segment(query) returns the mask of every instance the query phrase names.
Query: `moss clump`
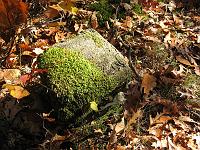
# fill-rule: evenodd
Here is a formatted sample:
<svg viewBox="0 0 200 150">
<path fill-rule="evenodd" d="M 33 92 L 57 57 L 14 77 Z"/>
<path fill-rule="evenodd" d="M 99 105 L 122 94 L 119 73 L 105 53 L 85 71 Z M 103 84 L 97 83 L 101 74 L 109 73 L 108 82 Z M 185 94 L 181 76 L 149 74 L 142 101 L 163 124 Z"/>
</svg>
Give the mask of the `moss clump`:
<svg viewBox="0 0 200 150">
<path fill-rule="evenodd" d="M 192 75 L 187 76 L 182 85 L 183 85 L 184 88 L 191 90 L 192 93 L 199 98 L 200 98 L 200 76 L 194 74 L 190 74 Z"/>
<path fill-rule="evenodd" d="M 114 79 L 110 76 L 106 76 L 101 70 L 88 60 L 79 52 L 68 49 L 66 49 L 55 47 L 53 47 L 43 54 L 39 60 L 40 67 L 48 69 L 48 81 L 47 85 L 51 85 L 51 89 L 57 94 L 59 103 L 59 107 L 55 108 L 58 115 L 58 119 L 62 121 L 67 121 L 75 119 L 76 121 L 79 120 L 80 122 L 85 119 L 90 112 L 93 112 L 90 108 L 90 101 L 94 101 L 99 105 L 99 100 L 103 98 L 112 91 L 116 84 Z M 76 116 L 77 118 L 73 118 Z M 77 116 L 81 117 L 79 118 Z"/>
<path fill-rule="evenodd" d="M 99 36 L 97 36 L 94 34 L 90 32 L 84 32 L 84 34 L 87 38 L 91 39 L 95 42 L 96 46 L 100 48 L 103 47 L 103 43 L 104 44 L 102 40 L 102 39 L 99 38 Z"/>
<path fill-rule="evenodd" d="M 181 89 L 182 89 L 187 93 L 189 93 L 195 97 L 190 96 L 192 97 L 185 97 L 187 98 L 186 101 L 188 103 L 196 107 L 196 106 L 199 107 L 200 107 L 200 76 L 193 74 L 191 74 L 187 76 L 184 81 L 181 85 Z"/>
<path fill-rule="evenodd" d="M 114 12 L 114 10 L 111 5 L 110 6 L 109 0 L 98 0 L 100 1 L 96 1 L 95 3 L 90 4 L 89 8 L 98 12 L 97 14 L 97 18 L 98 16 L 100 26 L 103 26 L 105 21 L 108 21 L 110 17 L 111 17 Z"/>
<path fill-rule="evenodd" d="M 142 57 L 143 58 L 139 58 L 139 60 L 143 61 L 142 62 L 143 67 L 146 67 L 152 69 L 157 70 L 161 67 L 162 67 L 164 66 L 162 65 L 171 64 L 173 60 L 169 57 L 170 55 L 169 53 L 165 48 L 164 44 L 161 44 L 156 42 L 152 43 L 154 42 L 150 42 L 146 44 L 154 48 L 150 49 L 144 49 L 146 50 L 142 53 L 144 53 Z"/>
<path fill-rule="evenodd" d="M 107 142 L 105 135 L 104 137 L 97 133 L 96 135 L 94 132 L 95 130 L 99 130 L 99 129 L 104 133 L 108 132 L 110 130 L 110 126 L 105 122 L 109 120 L 109 123 L 115 123 L 119 121 L 121 117 L 120 116 L 122 112 L 123 108 L 119 103 L 115 103 L 117 104 L 114 104 L 102 111 L 104 111 L 105 112 L 100 112 L 104 114 L 102 115 L 95 120 L 90 123 L 84 125 L 80 127 L 74 128 L 72 129 L 74 134 L 74 139 L 71 139 L 71 142 L 75 143 L 79 143 L 80 146 L 83 146 L 84 149 L 88 142 L 88 141 L 83 139 L 86 139 L 86 137 L 90 137 L 90 142 L 92 142 L 96 143 L 95 146 L 99 148 L 97 149 L 105 149 L 107 144 L 108 144 L 108 140 Z M 97 141 L 98 141 L 98 143 L 94 142 Z M 98 140 L 101 139 L 103 140 Z"/>
<path fill-rule="evenodd" d="M 144 12 L 142 10 L 142 6 L 139 4 L 134 4 L 133 7 L 133 11 L 137 14 L 142 14 Z"/>
</svg>

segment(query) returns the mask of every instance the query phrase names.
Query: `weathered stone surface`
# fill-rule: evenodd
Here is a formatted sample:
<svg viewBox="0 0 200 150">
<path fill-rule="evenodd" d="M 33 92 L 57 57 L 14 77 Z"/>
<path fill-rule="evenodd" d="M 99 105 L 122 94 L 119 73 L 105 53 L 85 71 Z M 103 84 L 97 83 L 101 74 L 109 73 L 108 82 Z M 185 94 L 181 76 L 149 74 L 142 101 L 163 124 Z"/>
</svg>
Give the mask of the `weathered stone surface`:
<svg viewBox="0 0 200 150">
<path fill-rule="evenodd" d="M 90 107 L 90 102 L 95 101 L 98 105 L 102 105 L 106 104 L 105 97 L 109 95 L 114 89 L 120 86 L 128 80 L 131 76 L 132 72 L 127 63 L 126 58 L 124 58 L 118 50 L 117 50 L 98 33 L 94 30 L 89 29 L 83 32 L 76 36 L 74 36 L 61 43 L 56 44 L 47 50 L 41 57 L 39 61 L 39 67 L 48 69 L 48 80 L 47 85 L 57 94 L 58 98 L 59 105 L 55 105 L 55 109 L 58 114 L 58 119 L 64 121 L 68 121 L 73 122 L 72 120 L 79 122 L 83 122 L 87 120 L 88 115 L 94 111 Z"/>
<path fill-rule="evenodd" d="M 107 75 L 112 75 L 118 78 L 119 83 L 125 81 L 129 76 L 131 72 L 131 70 L 128 66 L 128 62 L 117 49 L 106 40 L 97 32 L 95 30 L 89 29 L 76 36 L 65 41 L 66 42 L 56 44 L 55 46 L 67 49 L 72 49 L 72 50 L 81 52 L 85 57 L 100 68 Z"/>
</svg>

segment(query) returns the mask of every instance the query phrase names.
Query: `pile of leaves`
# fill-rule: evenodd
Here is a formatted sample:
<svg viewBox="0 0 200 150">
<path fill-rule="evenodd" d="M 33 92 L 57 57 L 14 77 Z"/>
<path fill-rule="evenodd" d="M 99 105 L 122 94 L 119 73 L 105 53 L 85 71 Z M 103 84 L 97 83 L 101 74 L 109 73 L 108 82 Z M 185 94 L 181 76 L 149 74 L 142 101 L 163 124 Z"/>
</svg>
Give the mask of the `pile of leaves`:
<svg viewBox="0 0 200 150">
<path fill-rule="evenodd" d="M 198 0 L 194 0 L 187 3 L 184 1 L 141 0 L 137 1 L 131 0 L 124 1 L 118 0 L 101 0 L 97 1 L 93 0 L 35 0 L 37 1 L 29 0 L 25 1 L 19 0 L 0 0 L 0 61 L 1 65 L 0 74 L 1 89 L 0 94 L 0 149 L 27 149 L 31 148 L 44 149 L 60 149 L 75 148 L 79 149 L 96 148 L 102 145 L 104 149 L 160 149 L 164 148 L 169 149 L 200 149 L 200 49 L 200 22 Z M 132 80 L 123 90 L 123 93 L 117 98 L 126 100 L 123 104 L 123 114 L 118 118 L 113 114 L 105 123 L 108 127 L 107 131 L 103 132 L 97 128 L 92 135 L 82 139 L 82 127 L 78 130 L 65 128 L 64 124 L 51 117 L 51 108 L 44 103 L 51 97 L 45 94 L 48 89 L 40 82 L 40 74 L 48 71 L 37 68 L 37 58 L 52 45 L 63 40 L 73 34 L 76 34 L 87 28 L 94 28 L 121 52 L 125 56 L 129 59 L 129 63 L 134 73 Z"/>
</svg>

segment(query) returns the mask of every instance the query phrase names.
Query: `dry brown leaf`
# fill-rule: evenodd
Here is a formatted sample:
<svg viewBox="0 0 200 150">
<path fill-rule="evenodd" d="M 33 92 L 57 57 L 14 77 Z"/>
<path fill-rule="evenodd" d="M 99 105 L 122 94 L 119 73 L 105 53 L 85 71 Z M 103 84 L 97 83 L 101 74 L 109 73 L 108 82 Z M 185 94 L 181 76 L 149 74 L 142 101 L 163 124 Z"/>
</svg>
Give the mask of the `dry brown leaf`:
<svg viewBox="0 0 200 150">
<path fill-rule="evenodd" d="M 98 28 L 99 24 L 98 26 L 98 20 L 96 16 L 96 12 L 93 12 L 92 16 L 91 17 L 91 25 L 93 29 L 94 29 Z"/>
<path fill-rule="evenodd" d="M 51 19 L 58 16 L 59 14 L 59 10 L 58 10 L 53 7 L 54 8 L 49 7 L 44 13 L 45 17 Z"/>
<path fill-rule="evenodd" d="M 126 150 L 127 148 L 125 146 L 117 145 L 116 150 Z"/>
<path fill-rule="evenodd" d="M 200 35 L 197 35 L 197 43 L 200 43 Z"/>
<path fill-rule="evenodd" d="M 177 57 L 176 55 L 176 60 L 183 64 L 188 66 L 195 67 L 195 65 L 192 65 L 189 61 L 182 57 L 183 56 L 178 55 Z"/>
<path fill-rule="evenodd" d="M 181 63 L 179 66 L 179 70 L 175 69 L 174 69 L 171 71 L 176 78 L 182 77 L 186 74 L 184 73 L 186 69 Z"/>
<path fill-rule="evenodd" d="M 25 3 L 20 0 L 0 0 L 0 30 L 9 28 L 13 26 L 18 25 L 25 22 L 27 17 L 27 8 L 25 4 Z"/>
<path fill-rule="evenodd" d="M 47 24 L 48 27 L 52 27 L 65 26 L 66 24 L 66 22 L 52 22 Z"/>
<path fill-rule="evenodd" d="M 18 69 L 3 69 L 1 70 L 0 71 L 0 80 L 4 80 L 6 83 L 12 83 L 17 80 L 18 80 L 21 74 L 21 71 Z"/>
<path fill-rule="evenodd" d="M 63 11 L 66 12 L 64 13 L 69 12 L 73 14 L 76 14 L 78 12 L 78 8 L 75 7 L 74 4 L 75 6 L 75 1 L 71 0 L 62 0 L 64 1 L 60 1 L 58 4 L 50 6 L 50 8 L 54 9 L 58 11 Z"/>
<path fill-rule="evenodd" d="M 171 120 L 173 119 L 169 116 L 162 116 L 160 117 L 156 120 L 155 121 L 156 124 L 161 124 L 159 123 L 163 124 L 169 121 L 170 120 Z"/>
<path fill-rule="evenodd" d="M 165 46 L 168 50 L 170 43 L 171 45 L 171 32 L 167 32 L 169 33 L 165 36 L 164 41 Z"/>
<path fill-rule="evenodd" d="M 186 132 L 188 132 L 192 130 L 191 126 L 187 125 L 185 122 L 178 119 L 176 119 L 174 118 L 173 120 L 177 126 L 178 126 L 184 130 Z"/>
<path fill-rule="evenodd" d="M 139 109 L 138 109 L 136 113 L 133 114 L 131 118 L 128 122 L 127 126 L 127 130 L 129 130 L 131 126 L 131 125 L 136 123 L 138 118 L 142 117 L 143 112 Z"/>
<path fill-rule="evenodd" d="M 127 16 L 126 15 L 126 19 L 123 25 L 124 25 L 124 27 L 132 28 L 133 27 L 132 18 L 133 17 Z"/>
<path fill-rule="evenodd" d="M 67 137 L 63 136 L 57 134 L 52 138 L 52 142 L 59 141 L 64 141 L 66 138 Z"/>
<path fill-rule="evenodd" d="M 177 85 L 181 83 L 183 81 L 180 79 L 175 79 L 164 76 L 161 76 L 160 78 L 163 83 L 167 85 Z"/>
<path fill-rule="evenodd" d="M 187 146 L 193 150 L 200 149 L 199 137 L 197 134 L 197 139 L 194 138 L 194 135 L 192 138 L 194 139 L 189 139 L 187 145 Z M 198 143 L 196 146 L 195 141 L 196 139 L 198 142 Z"/>
<path fill-rule="evenodd" d="M 152 118 L 150 114 L 150 125 L 159 124 L 164 124 L 168 121 L 173 119 L 169 116 L 165 116 L 162 112 L 161 114 L 157 114 L 155 118 Z"/>
<path fill-rule="evenodd" d="M 55 39 L 56 43 L 62 41 L 65 37 L 65 33 L 61 32 L 57 32 L 55 36 Z"/>
<path fill-rule="evenodd" d="M 161 139 L 162 135 L 162 125 L 157 126 L 159 125 L 155 126 L 154 126 L 148 129 L 149 134 L 155 135 L 158 139 Z"/>
<path fill-rule="evenodd" d="M 9 42 L 10 38 L 15 34 L 15 30 L 17 29 L 18 25 L 19 25 L 26 22 L 28 14 L 27 7 L 25 3 L 20 0 L 0 0 L 0 27 L 1 37 L 7 42 Z M 8 32 L 5 32 L 6 31 Z"/>
<path fill-rule="evenodd" d="M 200 67 L 198 66 L 196 66 L 194 70 L 196 75 L 200 76 Z"/>
<path fill-rule="evenodd" d="M 143 88 L 144 92 L 144 94 L 148 95 L 151 90 L 156 87 L 156 78 L 152 75 L 148 73 L 145 73 L 143 77 L 141 87 Z"/>
<path fill-rule="evenodd" d="M 116 133 L 118 133 L 124 129 L 125 127 L 124 118 L 122 118 L 122 121 L 116 124 L 115 129 Z"/>
</svg>

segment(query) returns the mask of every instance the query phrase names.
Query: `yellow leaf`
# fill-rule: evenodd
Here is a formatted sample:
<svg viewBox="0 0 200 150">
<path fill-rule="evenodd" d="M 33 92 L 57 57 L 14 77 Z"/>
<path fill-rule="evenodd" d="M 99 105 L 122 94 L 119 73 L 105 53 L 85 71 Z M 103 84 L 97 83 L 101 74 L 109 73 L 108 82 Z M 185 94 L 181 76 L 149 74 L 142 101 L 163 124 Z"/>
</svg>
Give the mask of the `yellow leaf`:
<svg viewBox="0 0 200 150">
<path fill-rule="evenodd" d="M 5 84 L 1 87 L 4 88 L 5 88 L 9 90 L 10 95 L 14 97 L 15 98 L 20 99 L 29 95 L 30 94 L 27 90 L 20 86 L 14 85 Z"/>
<path fill-rule="evenodd" d="M 78 8 L 76 7 L 71 7 L 71 12 L 72 14 L 76 14 L 78 12 Z"/>
<path fill-rule="evenodd" d="M 58 5 L 59 7 L 63 9 L 64 12 L 67 12 L 68 11 L 72 13 L 72 14 L 76 14 L 78 10 L 79 9 L 74 6 L 74 2 L 73 1 L 69 1 L 67 2 L 61 1 Z"/>
<path fill-rule="evenodd" d="M 10 91 L 14 89 L 14 85 L 8 84 L 3 84 L 2 88 L 4 89 L 8 89 Z"/>
<path fill-rule="evenodd" d="M 93 102 L 90 102 L 90 108 L 96 112 L 98 112 L 98 106 L 96 102 L 95 101 L 91 101 Z"/>
</svg>

